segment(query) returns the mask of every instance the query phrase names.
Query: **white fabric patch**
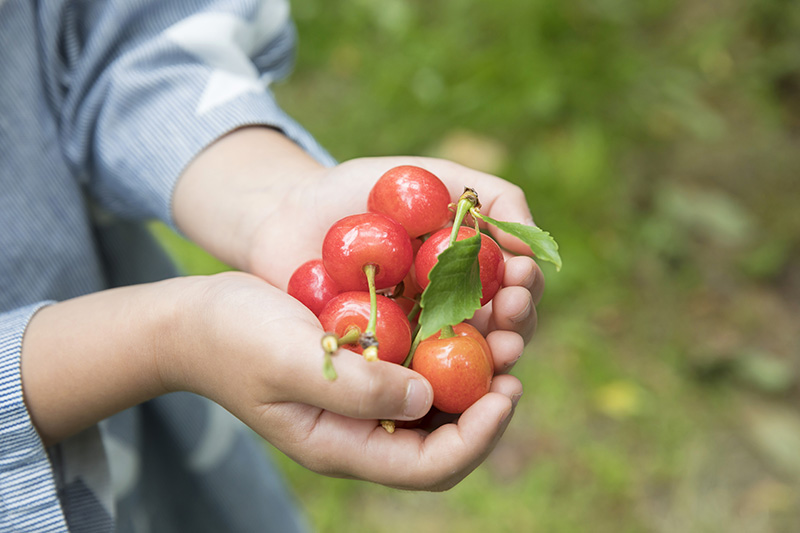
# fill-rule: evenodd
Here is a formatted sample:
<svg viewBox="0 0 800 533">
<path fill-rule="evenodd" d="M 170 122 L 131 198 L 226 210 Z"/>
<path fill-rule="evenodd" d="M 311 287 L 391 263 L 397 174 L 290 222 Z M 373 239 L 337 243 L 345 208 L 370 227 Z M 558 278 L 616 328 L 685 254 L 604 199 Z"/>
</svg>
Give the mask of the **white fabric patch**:
<svg viewBox="0 0 800 533">
<path fill-rule="evenodd" d="M 260 93 L 272 80 L 267 76 L 261 78 L 250 58 L 278 35 L 289 18 L 289 4 L 283 0 L 263 0 L 255 17 L 250 21 L 228 13 L 202 13 L 191 16 L 173 25 L 164 32 L 167 38 L 212 68 L 209 79 L 195 111 L 197 115 L 201 115 L 246 93 Z"/>
<path fill-rule="evenodd" d="M 212 402 L 206 402 L 207 412 L 205 432 L 188 458 L 188 466 L 196 472 L 203 472 L 211 469 L 218 465 L 230 452 L 242 427 L 240 422 L 222 407 Z"/>
<path fill-rule="evenodd" d="M 106 453 L 108 457 L 111 468 L 112 488 L 116 500 L 120 500 L 127 496 L 135 488 L 139 481 L 140 476 L 141 462 L 138 451 L 124 442 L 116 438 L 106 431 L 104 434 L 104 442 L 106 446 Z"/>
<path fill-rule="evenodd" d="M 109 466 L 107 459 L 107 452 L 104 448 L 100 430 L 97 426 L 93 426 L 65 440 L 60 443 L 62 456 L 63 474 L 63 480 L 66 486 L 79 478 L 92 492 L 111 517 L 115 517 L 115 509 L 111 494 L 112 479 L 110 479 Z"/>
</svg>

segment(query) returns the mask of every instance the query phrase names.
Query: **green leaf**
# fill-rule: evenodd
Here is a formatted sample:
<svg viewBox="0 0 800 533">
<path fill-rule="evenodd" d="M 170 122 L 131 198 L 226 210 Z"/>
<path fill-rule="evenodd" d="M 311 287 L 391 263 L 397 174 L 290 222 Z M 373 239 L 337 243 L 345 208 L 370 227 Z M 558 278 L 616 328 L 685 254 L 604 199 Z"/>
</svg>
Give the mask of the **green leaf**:
<svg viewBox="0 0 800 533">
<path fill-rule="evenodd" d="M 468 238 L 457 241 L 440 253 L 437 262 L 429 273 L 429 283 L 422 295 L 420 303 L 422 309 L 419 319 L 420 329 L 419 338 L 424 339 L 434 334 L 446 326 L 452 326 L 472 317 L 475 311 L 480 308 L 480 302 L 482 291 L 479 272 L 478 254 L 481 246 L 480 233 Z"/>
<path fill-rule="evenodd" d="M 530 246 L 536 258 L 550 262 L 555 265 L 557 270 L 561 270 L 562 261 L 558 251 L 558 244 L 549 233 L 537 227 L 513 222 L 498 221 L 479 213 L 479 218 L 518 238 Z"/>
</svg>

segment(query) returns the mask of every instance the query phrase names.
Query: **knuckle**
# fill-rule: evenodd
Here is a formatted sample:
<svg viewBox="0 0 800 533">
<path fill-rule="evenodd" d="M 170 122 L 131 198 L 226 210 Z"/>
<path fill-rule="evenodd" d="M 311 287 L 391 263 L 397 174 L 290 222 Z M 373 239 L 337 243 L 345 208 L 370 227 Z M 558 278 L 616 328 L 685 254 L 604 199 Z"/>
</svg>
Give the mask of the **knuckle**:
<svg viewBox="0 0 800 533">
<path fill-rule="evenodd" d="M 396 380 L 387 379 L 388 375 L 380 366 L 391 364 L 380 361 L 368 364 L 371 368 L 367 368 L 368 375 L 365 386 L 360 390 L 356 403 L 356 416 L 360 418 L 372 418 L 393 415 L 397 408 L 404 400 L 405 391 L 397 385 Z"/>
</svg>

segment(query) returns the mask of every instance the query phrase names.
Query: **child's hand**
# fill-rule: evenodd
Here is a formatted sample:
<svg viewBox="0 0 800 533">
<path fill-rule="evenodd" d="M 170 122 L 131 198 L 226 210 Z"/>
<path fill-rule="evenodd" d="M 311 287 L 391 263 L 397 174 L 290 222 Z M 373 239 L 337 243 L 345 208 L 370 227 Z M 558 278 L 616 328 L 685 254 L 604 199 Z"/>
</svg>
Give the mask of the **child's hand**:
<svg viewBox="0 0 800 533">
<path fill-rule="evenodd" d="M 366 211 L 367 196 L 373 184 L 386 170 L 399 165 L 412 164 L 431 170 L 448 186 L 452 198 L 458 198 L 465 185 L 478 190 L 482 204 L 482 212 L 498 219 L 533 224 L 523 192 L 518 187 L 497 177 L 472 170 L 448 161 L 427 158 L 385 157 L 350 160 L 320 175 L 313 174 L 304 180 L 298 180 L 287 204 L 292 208 L 283 210 L 281 216 L 286 224 L 278 224 L 273 220 L 266 220 L 255 237 L 250 260 L 251 271 L 283 288 L 294 269 L 307 260 L 320 257 L 323 238 L 331 224 L 347 215 Z M 477 313 L 471 322 L 486 335 L 492 332 L 506 343 L 516 344 L 520 353 L 533 334 L 537 322 L 536 307 L 544 289 L 544 278 L 537 264 L 528 256 L 515 257 L 507 253 L 507 266 L 502 288 L 491 302 Z M 502 246 L 516 253 L 530 253 L 529 249 L 516 238 L 497 231 L 495 237 Z M 518 333 L 522 338 L 511 336 L 509 332 Z M 279 254 L 273 253 L 275 249 L 284 250 Z M 497 369 L 504 372 L 511 367 Z"/>
<path fill-rule="evenodd" d="M 307 260 L 320 257 L 323 238 L 331 224 L 345 216 L 366 211 L 368 192 L 384 172 L 395 166 L 409 164 L 420 166 L 434 172 L 447 186 L 455 200 L 467 185 L 476 189 L 480 197 L 483 213 L 496 219 L 531 224 L 532 220 L 524 195 L 519 187 L 505 180 L 439 159 L 405 157 L 357 158 L 329 169 L 321 167 L 296 145 L 278 132 L 264 128 L 243 128 L 224 137 L 205 150 L 187 169 L 175 192 L 174 207 L 176 221 L 188 236 L 236 268 L 255 274 L 284 290 L 294 269 Z M 478 311 L 472 321 L 484 335 L 488 335 L 519 356 L 535 330 L 537 322 L 536 307 L 544 287 L 542 272 L 531 258 L 522 256 L 508 259 L 503 288 L 496 294 L 492 302 Z M 515 238 L 497 231 L 495 237 L 504 248 L 519 253 L 529 253 L 528 248 Z M 497 371 L 507 371 L 510 366 L 500 366 Z"/>
<path fill-rule="evenodd" d="M 512 375 L 496 376 L 491 391 L 463 414 L 457 423 L 443 426 L 430 433 L 402 428 L 390 435 L 378 424 L 379 419 L 411 420 L 423 416 L 431 406 L 432 392 L 428 383 L 414 372 L 397 364 L 366 361 L 363 357 L 343 349 L 334 358 L 339 377 L 329 382 L 322 375 L 322 351 L 319 341 L 323 333 L 314 315 L 289 296 L 250 274 L 228 273 L 210 277 L 186 279 L 185 304 L 189 318 L 175 333 L 180 343 L 177 357 L 164 357 L 160 365 L 167 388 L 193 390 L 223 405 L 283 452 L 312 470 L 329 475 L 370 480 L 386 485 L 411 489 L 442 490 L 453 486 L 482 462 L 504 431 L 523 387 Z M 500 365 L 506 365 L 516 355 L 489 338 Z"/>
</svg>

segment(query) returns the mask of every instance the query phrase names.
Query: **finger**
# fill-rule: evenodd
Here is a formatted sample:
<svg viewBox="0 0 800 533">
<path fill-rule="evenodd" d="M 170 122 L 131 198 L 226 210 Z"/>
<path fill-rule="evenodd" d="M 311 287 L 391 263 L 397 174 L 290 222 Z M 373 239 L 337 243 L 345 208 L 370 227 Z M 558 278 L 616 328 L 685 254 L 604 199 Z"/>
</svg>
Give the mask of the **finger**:
<svg viewBox="0 0 800 533">
<path fill-rule="evenodd" d="M 515 286 L 511 287 L 505 287 L 498 291 L 492 301 L 492 313 L 489 330 L 506 330 L 516 332 L 522 336 L 526 343 L 530 341 L 535 331 L 537 324 L 537 317 L 536 308 L 533 302 L 531 293 L 523 287 Z"/>
<path fill-rule="evenodd" d="M 496 375 L 493 379 L 490 391 L 492 393 L 502 394 L 510 399 L 514 408 L 516 406 L 523 393 L 522 383 L 516 377 L 509 375 Z"/>
<path fill-rule="evenodd" d="M 286 400 L 316 406 L 351 418 L 412 420 L 423 416 L 431 407 L 433 396 L 431 386 L 422 376 L 403 366 L 382 361 L 368 362 L 360 355 L 342 348 L 332 357 L 337 376 L 335 380 L 326 380 L 322 373 L 323 349 L 317 344 L 302 354 L 296 352 L 290 363 L 283 369 L 279 394 Z"/>
<path fill-rule="evenodd" d="M 538 305 L 541 300 L 545 285 L 544 276 L 539 266 L 532 258 L 525 256 L 517 256 L 506 259 L 503 286 L 520 286 L 529 290 L 531 294 L 534 304 Z"/>
<path fill-rule="evenodd" d="M 449 489 L 471 472 L 488 456 L 507 426 L 514 405 L 511 396 L 521 393 L 521 385 L 514 385 L 512 376 L 501 376 L 504 380 L 461 415 L 457 424 L 447 424 L 426 435 L 422 432 L 400 428 L 390 435 L 373 421 L 349 419 L 330 413 L 323 413 L 304 442 L 305 447 L 317 450 L 314 454 L 298 454 L 301 458 L 305 456 L 304 466 L 328 475 L 363 479 L 398 488 L 437 491 Z"/>
<path fill-rule="evenodd" d="M 490 333 L 486 338 L 492 352 L 495 374 L 501 374 L 508 373 L 523 353 L 525 344 L 522 336 L 515 332 L 498 330 Z"/>
<path fill-rule="evenodd" d="M 472 318 L 466 321 L 480 331 L 482 335 L 486 336 L 491 331 L 493 306 L 492 302 L 490 301 L 475 312 Z"/>
<path fill-rule="evenodd" d="M 263 404 L 275 402 L 298 402 L 329 410 L 355 418 L 413 419 L 422 416 L 429 410 L 433 395 L 430 385 L 422 376 L 400 365 L 381 361 L 369 362 L 359 355 L 341 347 L 332 358 L 338 377 L 334 380 L 326 380 L 323 370 L 326 355 L 320 342 L 324 334 L 319 322 L 307 308 L 281 291 L 247 274 L 225 274 L 229 282 L 220 289 L 228 299 L 234 299 L 240 318 L 216 335 L 237 357 L 228 365 L 218 365 L 205 380 L 213 383 L 198 391 L 233 409 L 256 402 Z M 233 388 L 230 373 L 241 375 Z M 262 290 L 258 299 L 250 298 L 253 290 Z M 281 313 L 275 313 L 274 308 L 281 308 Z M 250 310 L 242 306 L 253 304 Z"/>
</svg>

